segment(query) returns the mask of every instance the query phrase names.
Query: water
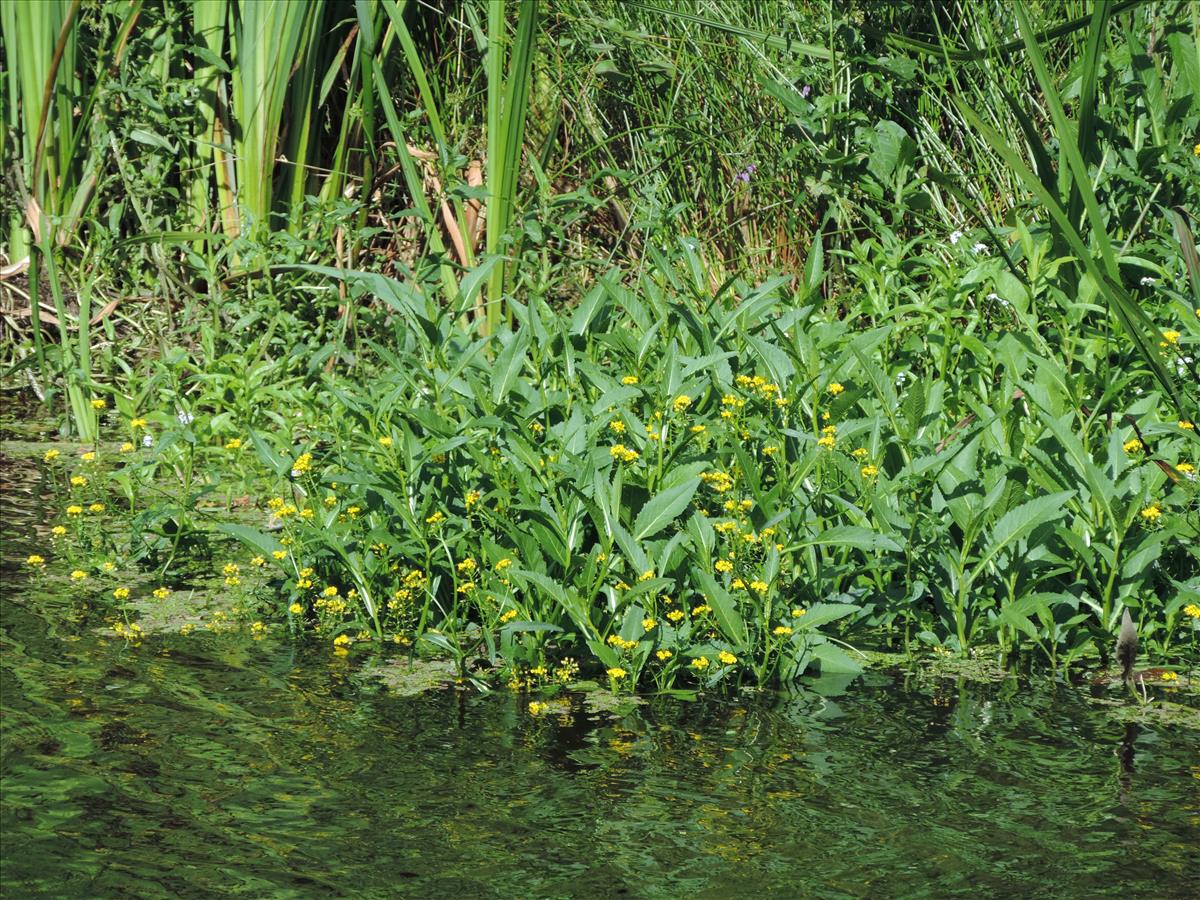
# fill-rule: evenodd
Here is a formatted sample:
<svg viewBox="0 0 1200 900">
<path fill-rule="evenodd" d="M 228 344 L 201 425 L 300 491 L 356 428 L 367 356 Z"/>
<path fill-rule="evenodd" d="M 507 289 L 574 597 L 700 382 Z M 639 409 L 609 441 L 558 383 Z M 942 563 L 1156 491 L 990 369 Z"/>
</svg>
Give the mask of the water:
<svg viewBox="0 0 1200 900">
<path fill-rule="evenodd" d="M 1200 764 L 1195 731 L 1118 725 L 1079 688 L 1061 684 L 959 684 L 887 672 L 786 697 L 650 703 L 619 719 L 573 703 L 568 711 L 533 717 L 521 696 L 444 691 L 413 698 L 394 697 L 361 674 L 361 657 L 235 635 L 155 636 L 135 649 L 97 634 L 102 613 L 30 588 L 15 563 L 36 547 L 27 518 L 37 499 L 8 485 L 5 489 L 2 624 L 2 891 L 9 897 L 253 897 L 420 896 L 462 897 L 1027 896 L 1195 896 L 1200 890 Z"/>
</svg>

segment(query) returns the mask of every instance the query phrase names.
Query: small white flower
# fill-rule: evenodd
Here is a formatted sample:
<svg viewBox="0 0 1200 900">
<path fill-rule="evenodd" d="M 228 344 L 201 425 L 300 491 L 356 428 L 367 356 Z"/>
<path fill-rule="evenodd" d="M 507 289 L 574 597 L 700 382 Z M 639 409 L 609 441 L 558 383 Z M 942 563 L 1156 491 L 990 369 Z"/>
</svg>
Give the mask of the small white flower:
<svg viewBox="0 0 1200 900">
<path fill-rule="evenodd" d="M 291 477 L 296 478 L 300 477 L 302 473 L 299 469 L 291 469 Z"/>
<path fill-rule="evenodd" d="M 1141 286 L 1147 287 L 1155 285 L 1158 282 L 1153 277 L 1145 276 L 1140 279 Z"/>
<path fill-rule="evenodd" d="M 147 434 L 142 437 L 142 445 L 147 448 L 152 447 L 154 442 L 152 436 Z"/>
<path fill-rule="evenodd" d="M 952 245 L 956 245 L 963 236 L 963 232 L 959 230 L 955 230 L 950 234 L 949 238 Z"/>
<path fill-rule="evenodd" d="M 987 254 L 988 248 L 986 244 L 982 242 L 978 242 L 973 245 L 972 250 L 975 254 Z"/>
<path fill-rule="evenodd" d="M 186 411 L 180 411 L 177 416 L 177 420 L 181 423 L 179 424 L 186 426 L 190 424 L 194 421 L 194 416 Z"/>
</svg>

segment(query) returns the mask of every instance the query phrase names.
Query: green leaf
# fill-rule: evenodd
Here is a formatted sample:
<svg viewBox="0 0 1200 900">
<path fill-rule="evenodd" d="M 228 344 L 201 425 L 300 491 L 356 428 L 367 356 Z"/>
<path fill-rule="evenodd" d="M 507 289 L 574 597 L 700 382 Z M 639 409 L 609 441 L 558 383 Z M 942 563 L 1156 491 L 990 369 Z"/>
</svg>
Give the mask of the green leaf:
<svg viewBox="0 0 1200 900">
<path fill-rule="evenodd" d="M 261 551 L 266 554 L 271 554 L 282 549 L 282 545 L 271 535 L 254 528 L 240 524 L 217 522 L 214 527 L 221 532 L 235 538 L 252 547 Z"/>
<path fill-rule="evenodd" d="M 633 535 L 635 540 L 642 540 L 658 533 L 687 508 L 700 483 L 698 477 L 661 492 L 648 501 L 638 514 L 633 524 Z"/>
<path fill-rule="evenodd" d="M 496 378 L 493 384 L 492 401 L 497 404 L 503 401 L 510 391 L 526 361 L 526 352 L 530 343 L 528 331 L 523 326 L 512 338 L 508 344 L 497 356 L 495 363 Z"/>
</svg>

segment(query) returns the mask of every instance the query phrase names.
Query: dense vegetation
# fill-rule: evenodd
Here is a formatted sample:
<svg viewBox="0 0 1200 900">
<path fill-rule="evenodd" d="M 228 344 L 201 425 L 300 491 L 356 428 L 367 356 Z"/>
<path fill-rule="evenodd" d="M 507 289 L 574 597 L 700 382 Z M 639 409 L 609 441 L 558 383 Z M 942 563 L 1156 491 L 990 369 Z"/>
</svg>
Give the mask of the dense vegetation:
<svg viewBox="0 0 1200 900">
<path fill-rule="evenodd" d="M 80 443 L 45 453 L 63 513 L 30 566 L 76 590 L 111 595 L 118 633 L 139 639 L 130 604 L 171 594 L 207 565 L 252 631 L 450 655 L 463 675 L 533 686 L 589 672 L 620 690 L 789 682 L 808 670 L 857 671 L 865 646 L 968 654 L 982 643 L 1052 667 L 1105 657 L 1126 608 L 1156 663 L 1195 663 L 1200 623 L 1199 381 L 1200 261 L 1192 234 L 1200 201 L 1200 12 L 1189 2 L 884 4 L 668 2 L 238 2 L 234 0 L 3 6 L 6 305 L 3 353 L 7 389 L 32 391 Z M 219 630 L 239 622 L 197 613 L 188 621 Z"/>
</svg>

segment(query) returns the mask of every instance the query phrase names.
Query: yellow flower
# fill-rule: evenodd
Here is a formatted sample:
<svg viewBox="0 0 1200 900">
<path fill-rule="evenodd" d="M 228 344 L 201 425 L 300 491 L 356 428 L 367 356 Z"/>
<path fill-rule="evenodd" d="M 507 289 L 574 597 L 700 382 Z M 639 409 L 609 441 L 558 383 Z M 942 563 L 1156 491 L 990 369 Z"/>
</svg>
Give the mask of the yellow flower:
<svg viewBox="0 0 1200 900">
<path fill-rule="evenodd" d="M 224 449 L 232 451 L 239 450 L 243 445 L 243 441 L 239 438 L 235 437 L 225 442 Z"/>
<path fill-rule="evenodd" d="M 229 576 L 224 579 L 226 585 L 233 587 L 240 585 L 240 577 L 236 576 Z"/>
<path fill-rule="evenodd" d="M 531 715 L 536 716 L 540 715 L 548 708 L 548 704 L 544 702 L 534 701 L 529 703 L 528 709 Z"/>
<path fill-rule="evenodd" d="M 343 633 L 334 638 L 333 644 L 335 648 L 344 648 L 349 646 L 352 642 L 352 640 L 348 634 Z"/>
<path fill-rule="evenodd" d="M 379 445 L 383 447 L 390 447 L 393 445 L 393 441 L 392 437 L 388 436 L 381 436 L 378 440 Z"/>
<path fill-rule="evenodd" d="M 119 587 L 113 591 L 113 597 L 118 600 L 125 600 L 129 598 L 130 594 L 130 590 L 125 587 Z"/>
<path fill-rule="evenodd" d="M 27 556 L 26 564 L 34 568 L 39 568 L 45 565 L 45 560 L 42 556 L 35 554 Z"/>
<path fill-rule="evenodd" d="M 692 614 L 697 616 L 712 612 L 712 608 L 707 604 L 700 604 L 692 608 Z"/>
<path fill-rule="evenodd" d="M 1165 671 L 1160 674 L 1160 680 L 1168 682 L 1173 682 L 1177 681 L 1179 677 L 1177 673 L 1173 671 Z"/>
<path fill-rule="evenodd" d="M 435 526 L 440 525 L 446 518 L 442 512 L 438 511 L 425 519 L 426 523 Z"/>
<path fill-rule="evenodd" d="M 720 662 L 726 665 L 731 665 L 737 663 L 737 657 L 728 651 L 723 650 L 718 653 L 718 658 Z"/>
<path fill-rule="evenodd" d="M 135 449 L 135 445 L 130 442 L 125 442 L 121 444 L 119 452 L 123 453 L 127 453 L 131 452 Z"/>
<path fill-rule="evenodd" d="M 733 568 L 732 564 L 726 560 L 722 559 L 717 561 L 714 566 L 716 571 L 724 573 L 731 572 Z"/>
<path fill-rule="evenodd" d="M 481 500 L 482 494 L 478 490 L 468 491 L 464 498 L 465 505 L 467 509 L 471 508 Z"/>
<path fill-rule="evenodd" d="M 852 451 L 852 456 L 857 459 L 861 459 L 865 458 L 869 455 L 867 448 L 860 447 Z"/>
<path fill-rule="evenodd" d="M 312 455 L 306 452 L 298 457 L 292 464 L 292 476 L 295 477 L 310 471 L 312 463 Z"/>
<path fill-rule="evenodd" d="M 272 555 L 274 559 L 280 561 L 284 560 L 287 556 L 287 552 L 283 550 L 272 551 Z"/>
<path fill-rule="evenodd" d="M 666 614 L 666 617 L 674 623 L 677 623 L 685 617 L 685 613 L 680 610 L 672 610 Z"/>
<path fill-rule="evenodd" d="M 1162 516 L 1162 512 L 1157 503 L 1155 503 L 1141 510 L 1140 514 L 1142 518 L 1149 522 L 1153 522 L 1157 520 Z"/>
<path fill-rule="evenodd" d="M 1191 476 L 1195 471 L 1195 467 L 1191 464 L 1187 462 L 1181 462 L 1176 465 L 1177 472 L 1178 471 L 1186 476 Z"/>
<path fill-rule="evenodd" d="M 846 390 L 841 383 L 835 382 L 828 385 L 828 390 L 831 395 L 836 397 Z"/>
<path fill-rule="evenodd" d="M 497 571 L 502 571 L 511 566 L 513 561 L 508 557 L 500 559 L 493 568 Z"/>
<path fill-rule="evenodd" d="M 332 585 L 325 588 L 322 592 L 323 596 L 328 597 L 336 597 L 339 592 L 337 587 Z"/>
<path fill-rule="evenodd" d="M 755 591 L 761 594 L 765 594 L 769 587 L 767 583 L 759 580 L 750 582 L 750 588 Z"/>
<path fill-rule="evenodd" d="M 1193 151 L 1194 155 L 1200 156 L 1200 143 L 1198 143 L 1194 146 Z"/>
<path fill-rule="evenodd" d="M 296 616 L 303 614 L 305 608 L 298 602 L 294 602 L 288 607 L 288 611 L 291 615 Z"/>
<path fill-rule="evenodd" d="M 91 401 L 91 405 L 93 409 L 99 410 L 103 410 L 107 407 L 107 403 L 105 399 L 101 398 L 96 398 Z"/>
<path fill-rule="evenodd" d="M 146 429 L 147 424 L 147 420 L 143 418 L 135 418 L 130 420 L 129 425 L 132 430 Z"/>
<path fill-rule="evenodd" d="M 622 444 L 618 444 L 610 447 L 610 455 L 615 458 L 623 462 L 628 463 L 636 461 L 640 455 L 637 451 L 627 448 Z"/>
<path fill-rule="evenodd" d="M 644 630 L 648 632 L 654 629 L 657 625 L 656 619 L 650 618 L 645 618 L 642 623 Z"/>
<path fill-rule="evenodd" d="M 625 375 L 621 380 L 622 384 L 627 385 L 635 385 L 639 383 L 638 377 L 633 375 Z"/>
<path fill-rule="evenodd" d="M 817 444 L 818 446 L 831 451 L 836 445 L 836 439 L 830 435 L 826 435 L 818 439 Z"/>
<path fill-rule="evenodd" d="M 77 475 L 71 477 L 70 482 L 73 487 L 82 487 L 87 486 L 88 480 L 85 476 Z"/>
<path fill-rule="evenodd" d="M 690 426 L 689 431 L 694 434 L 703 434 L 706 430 L 706 426 L 701 424 Z"/>
<path fill-rule="evenodd" d="M 152 593 L 155 598 L 159 600 L 164 600 L 168 598 L 170 594 L 170 590 L 164 586 L 160 586 L 153 591 Z"/>
<path fill-rule="evenodd" d="M 265 559 L 262 555 L 257 555 L 250 560 L 250 565 L 257 567 L 261 567 L 265 565 Z"/>
<path fill-rule="evenodd" d="M 83 513 L 83 507 L 79 505 L 71 505 L 66 508 L 66 514 L 71 516 L 75 516 L 79 515 Z"/>
<path fill-rule="evenodd" d="M 1178 420 L 1178 428 L 1185 430 L 1195 430 L 1195 425 L 1191 421 L 1185 420 Z"/>
<path fill-rule="evenodd" d="M 346 513 L 348 514 L 350 518 L 355 518 L 362 512 L 361 507 L 356 505 L 352 505 L 346 509 Z"/>
<path fill-rule="evenodd" d="M 60 451 L 56 449 L 48 449 L 43 457 L 43 461 L 47 463 L 54 461 L 60 456 Z"/>
<path fill-rule="evenodd" d="M 54 527 L 50 530 L 52 534 L 57 537 L 61 537 L 66 535 L 67 531 L 66 526 L 59 525 Z"/>
<path fill-rule="evenodd" d="M 81 454 L 81 460 L 84 462 L 93 462 L 96 458 L 96 453 L 93 451 L 89 451 Z"/>
<path fill-rule="evenodd" d="M 108 573 L 113 573 L 116 569 L 116 564 L 111 561 L 106 561 L 101 564 L 101 569 Z"/>
<path fill-rule="evenodd" d="M 707 668 L 710 664 L 710 662 L 706 656 L 699 656 L 692 660 L 691 664 L 689 665 L 699 671 Z"/>
<path fill-rule="evenodd" d="M 1139 452 L 1144 448 L 1142 443 L 1138 438 L 1133 438 L 1123 443 L 1123 451 L 1127 454 L 1131 455 Z"/>
<path fill-rule="evenodd" d="M 1181 332 L 1174 330 L 1165 330 L 1161 332 L 1164 340 L 1162 345 L 1174 345 L 1178 343 L 1178 340 L 1181 335 Z"/>
<path fill-rule="evenodd" d="M 670 659 L 673 655 L 672 650 L 662 649 L 655 652 L 659 661 L 665 661 Z"/>
<path fill-rule="evenodd" d="M 807 610 L 800 608 L 793 608 L 790 615 L 794 618 L 800 618 L 806 614 Z"/>
<path fill-rule="evenodd" d="M 735 578 L 731 583 L 731 588 L 736 589 L 741 589 L 745 587 L 744 581 L 740 578 Z"/>
<path fill-rule="evenodd" d="M 793 629 L 789 626 L 783 625 L 778 625 L 773 630 L 773 634 L 780 636 L 792 635 Z"/>
<path fill-rule="evenodd" d="M 614 667 L 607 669 L 607 673 L 610 678 L 617 680 L 624 678 L 628 675 L 627 671 L 623 668 L 619 667 Z"/>
<path fill-rule="evenodd" d="M 256 639 L 262 638 L 267 632 L 267 626 L 261 621 L 257 621 L 251 624 L 250 629 L 252 636 Z"/>
<path fill-rule="evenodd" d="M 692 403 L 692 399 L 687 395 L 678 395 L 673 402 L 673 408 L 676 413 L 681 413 L 686 411 Z"/>
<path fill-rule="evenodd" d="M 860 468 L 860 474 L 865 478 L 871 478 L 877 476 L 879 471 L 878 466 L 872 465 L 868 465 Z"/>
<path fill-rule="evenodd" d="M 103 512 L 105 508 L 104 504 L 98 503 L 93 503 L 88 507 L 88 511 L 92 513 L 99 513 Z"/>
<path fill-rule="evenodd" d="M 508 623 L 517 617 L 518 613 L 516 609 L 509 609 L 499 616 L 500 623 Z"/>
<path fill-rule="evenodd" d="M 1184 607 L 1183 611 L 1185 615 L 1191 618 L 1200 619 L 1200 605 L 1194 604 L 1189 604 Z"/>
<path fill-rule="evenodd" d="M 70 578 L 75 581 L 81 581 L 87 579 L 88 577 L 87 573 L 81 570 L 77 569 L 70 573 Z"/>
</svg>

